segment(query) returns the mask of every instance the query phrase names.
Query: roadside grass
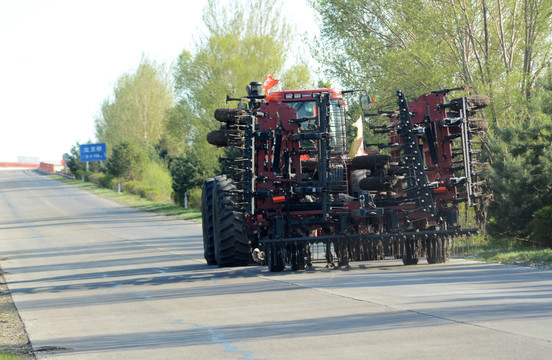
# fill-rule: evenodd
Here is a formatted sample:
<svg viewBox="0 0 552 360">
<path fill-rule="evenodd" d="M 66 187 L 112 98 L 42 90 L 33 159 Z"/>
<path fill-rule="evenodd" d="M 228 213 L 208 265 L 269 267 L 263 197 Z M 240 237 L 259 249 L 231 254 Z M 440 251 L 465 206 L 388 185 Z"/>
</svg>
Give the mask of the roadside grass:
<svg viewBox="0 0 552 360">
<path fill-rule="evenodd" d="M 22 358 L 18 356 L 12 354 L 8 352 L 0 352 L 0 360 L 22 360 Z"/>
<path fill-rule="evenodd" d="M 187 209 L 170 202 L 154 202 L 140 197 L 136 195 L 123 193 L 119 194 L 114 190 L 103 188 L 89 182 L 83 182 L 80 180 L 72 180 L 56 175 L 46 175 L 50 178 L 70 185 L 75 186 L 94 194 L 114 201 L 123 205 L 130 206 L 142 210 L 173 217 L 184 220 L 188 220 L 197 222 L 201 222 L 201 213 L 199 210 L 191 209 Z"/>
<path fill-rule="evenodd" d="M 453 256 L 463 258 L 491 263 L 495 263 L 515 265 L 526 266 L 542 269 L 552 269 L 552 249 L 548 248 L 537 248 L 525 243 L 519 241 L 508 239 L 493 239 L 485 240 L 483 236 L 475 236 L 468 240 L 462 239 L 456 243 Z"/>
<path fill-rule="evenodd" d="M 483 235 L 476 235 L 474 236 L 459 238 L 455 241 L 455 246 L 452 255 L 453 257 L 470 259 L 484 262 L 528 266 L 541 269 L 552 269 L 552 249 L 547 249 L 537 248 L 526 242 L 519 241 L 514 239 L 498 238 L 489 238 Z M 473 207 L 466 208 L 465 204 L 460 204 L 460 224 L 462 228 L 478 228 L 478 224 L 475 221 L 475 212 Z"/>
</svg>

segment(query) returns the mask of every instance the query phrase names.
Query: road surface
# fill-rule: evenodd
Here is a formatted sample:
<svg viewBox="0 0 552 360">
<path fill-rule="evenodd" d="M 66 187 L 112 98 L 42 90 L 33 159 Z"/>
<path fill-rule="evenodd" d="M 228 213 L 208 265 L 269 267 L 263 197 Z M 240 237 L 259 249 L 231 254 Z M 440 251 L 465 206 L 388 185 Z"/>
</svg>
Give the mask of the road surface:
<svg viewBox="0 0 552 360">
<path fill-rule="evenodd" d="M 519 267 L 454 260 L 448 264 L 405 266 L 395 260 L 353 263 L 349 269 L 324 270 L 324 264 L 315 264 L 315 271 L 269 273 L 265 267 L 218 268 L 206 265 L 202 258 L 201 225 L 134 210 L 44 177 L 30 170 L 0 171 L 0 256 L 9 286 L 38 358 L 53 359 L 422 359 L 541 359 L 552 357 L 552 272 Z"/>
</svg>

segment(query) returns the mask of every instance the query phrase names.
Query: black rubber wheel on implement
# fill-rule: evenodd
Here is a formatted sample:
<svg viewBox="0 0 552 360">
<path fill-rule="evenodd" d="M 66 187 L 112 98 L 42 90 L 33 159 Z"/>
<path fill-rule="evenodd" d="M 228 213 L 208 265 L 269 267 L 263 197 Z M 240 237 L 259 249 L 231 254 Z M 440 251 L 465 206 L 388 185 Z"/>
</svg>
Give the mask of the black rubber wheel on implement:
<svg viewBox="0 0 552 360">
<path fill-rule="evenodd" d="M 214 178 L 209 178 L 203 181 L 201 205 L 203 238 L 204 253 L 204 257 L 208 265 L 216 265 L 214 242 L 214 234 L 213 211 L 213 200 Z"/>
<path fill-rule="evenodd" d="M 475 95 L 467 96 L 466 99 L 467 106 L 469 110 L 476 110 L 484 108 L 490 105 L 490 100 L 488 96 L 482 94 L 480 95 Z M 462 101 L 463 98 L 456 98 L 451 101 L 452 106 L 449 108 L 454 111 L 459 111 L 462 107 L 463 102 Z"/>
<path fill-rule="evenodd" d="M 469 127 L 474 130 L 487 132 L 489 129 L 489 125 L 487 120 L 481 119 L 470 119 L 469 122 Z"/>
<path fill-rule="evenodd" d="M 366 177 L 359 182 L 359 185 L 360 189 L 364 190 L 377 191 L 382 191 L 388 188 L 389 188 L 389 184 L 387 183 L 385 178 L 380 176 L 381 177 Z"/>
<path fill-rule="evenodd" d="M 430 238 L 425 240 L 425 249 L 426 257 L 428 264 L 435 264 L 435 252 L 433 239 L 431 236 Z"/>
<path fill-rule="evenodd" d="M 215 119 L 221 122 L 227 122 L 231 121 L 237 116 L 243 116 L 248 114 L 243 110 L 236 108 L 218 108 L 220 109 L 216 109 L 214 115 Z"/>
<path fill-rule="evenodd" d="M 357 156 L 352 159 L 352 169 L 374 169 L 377 167 L 382 167 L 388 164 L 390 160 L 390 156 L 382 154 L 371 154 L 367 155 Z"/>
<path fill-rule="evenodd" d="M 267 263 L 270 272 L 280 272 L 285 269 L 284 254 L 283 250 L 279 244 L 272 244 L 268 246 Z"/>
<path fill-rule="evenodd" d="M 467 103 L 471 110 L 475 110 L 484 108 L 490 105 L 490 99 L 487 95 L 481 94 L 477 95 L 472 95 L 467 97 Z"/>
<path fill-rule="evenodd" d="M 212 145 L 223 147 L 228 145 L 227 134 L 226 136 L 226 131 L 222 130 L 215 130 L 217 131 L 212 131 L 207 134 L 207 141 Z"/>
<path fill-rule="evenodd" d="M 290 248 L 290 260 L 291 266 L 293 271 L 305 270 L 306 266 L 306 257 L 307 253 L 306 248 L 306 243 L 294 243 L 289 246 Z"/>
<path fill-rule="evenodd" d="M 426 251 L 427 261 L 429 264 L 444 263 L 445 261 L 444 251 L 442 239 L 437 236 L 433 236 L 426 240 Z"/>
<path fill-rule="evenodd" d="M 418 263 L 419 259 L 416 253 L 416 242 L 415 238 L 409 238 L 405 240 L 404 239 L 405 245 L 405 254 L 403 254 L 403 264 L 406 265 L 415 265 Z"/>
<path fill-rule="evenodd" d="M 213 205 L 214 231 L 214 242 L 215 258 L 218 266 L 222 267 L 243 266 L 248 265 L 251 259 L 250 244 L 246 234 L 244 225 L 245 221 L 243 214 L 235 211 L 231 206 L 236 202 L 230 192 L 236 189 L 232 181 L 224 176 L 217 176 L 214 181 Z"/>
</svg>

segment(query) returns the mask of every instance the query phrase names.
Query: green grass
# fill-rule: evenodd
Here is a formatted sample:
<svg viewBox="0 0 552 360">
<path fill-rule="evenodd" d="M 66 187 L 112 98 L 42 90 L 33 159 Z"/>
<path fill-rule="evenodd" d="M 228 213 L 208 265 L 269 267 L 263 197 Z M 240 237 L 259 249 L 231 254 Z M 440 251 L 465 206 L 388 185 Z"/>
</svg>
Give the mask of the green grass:
<svg viewBox="0 0 552 360">
<path fill-rule="evenodd" d="M 472 236 L 468 239 L 465 238 L 456 240 L 454 255 L 456 257 L 465 258 L 492 263 L 510 264 L 528 266 L 545 269 L 552 269 L 552 249 L 538 249 L 533 247 L 527 243 L 510 239 L 487 239 L 481 234 L 476 236 Z M 466 215 L 465 203 L 460 206 L 460 225 L 464 228 L 476 228 L 474 208 L 469 207 Z"/>
<path fill-rule="evenodd" d="M 507 239 L 496 239 L 486 240 L 481 236 L 476 237 L 472 237 L 469 241 L 463 240 L 458 241 L 455 248 L 454 256 L 492 263 L 509 264 L 527 266 L 544 269 L 552 269 L 552 249 L 548 248 L 544 249 L 535 248 L 528 244 L 513 240 Z"/>
<path fill-rule="evenodd" d="M 21 360 L 22 358 L 18 356 L 12 354 L 8 352 L 0 352 L 0 360 Z"/>
<path fill-rule="evenodd" d="M 174 217 L 180 219 L 201 222 L 201 213 L 199 210 L 191 209 L 185 209 L 182 207 L 170 202 L 154 202 L 140 197 L 136 195 L 122 193 L 120 194 L 113 190 L 100 187 L 88 182 L 83 182 L 80 180 L 75 180 L 67 179 L 57 175 L 48 175 L 48 177 L 67 184 L 78 187 L 89 192 L 114 201 L 123 205 L 130 206 L 142 210 L 157 213 L 163 215 Z"/>
</svg>

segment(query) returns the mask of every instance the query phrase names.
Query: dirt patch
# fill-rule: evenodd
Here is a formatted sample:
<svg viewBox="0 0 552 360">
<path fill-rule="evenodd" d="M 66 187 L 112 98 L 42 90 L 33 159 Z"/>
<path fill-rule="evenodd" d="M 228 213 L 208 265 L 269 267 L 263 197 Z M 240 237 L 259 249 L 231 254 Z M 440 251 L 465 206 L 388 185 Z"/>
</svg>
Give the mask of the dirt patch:
<svg viewBox="0 0 552 360">
<path fill-rule="evenodd" d="M 13 301 L 0 267 L 0 353 L 6 352 L 18 356 L 23 359 L 36 359 L 34 353 L 23 324 Z"/>
</svg>

